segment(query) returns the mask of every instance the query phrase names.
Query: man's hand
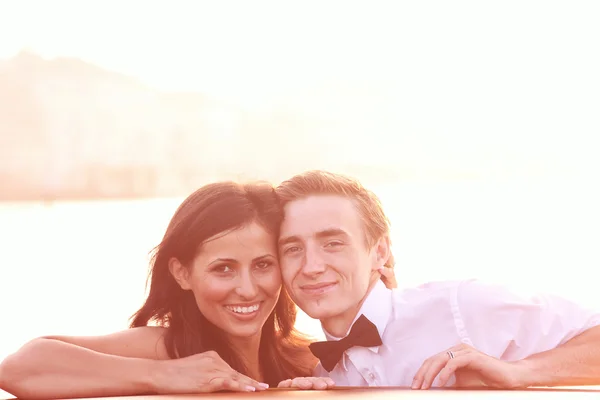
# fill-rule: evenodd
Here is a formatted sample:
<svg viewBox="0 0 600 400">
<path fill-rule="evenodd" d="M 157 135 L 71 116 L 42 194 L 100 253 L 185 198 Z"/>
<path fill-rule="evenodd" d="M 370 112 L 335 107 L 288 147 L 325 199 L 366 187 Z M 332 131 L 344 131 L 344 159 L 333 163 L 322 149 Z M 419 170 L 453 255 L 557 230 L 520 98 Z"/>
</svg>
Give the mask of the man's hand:
<svg viewBox="0 0 600 400">
<path fill-rule="evenodd" d="M 331 388 L 335 385 L 334 381 L 328 377 L 298 377 L 300 378 L 288 379 L 283 381 L 278 384 L 278 388 L 295 388 L 309 390 L 307 389 L 323 390 Z"/>
<path fill-rule="evenodd" d="M 486 387 L 506 389 L 526 388 L 528 370 L 520 364 L 498 360 L 477 350 L 470 346 L 463 344 L 459 344 L 426 360 L 418 371 L 414 378 L 412 386 L 413 389 L 429 389 L 433 384 L 434 380 L 438 377 L 438 386 L 442 387 L 446 385 L 453 373 L 456 378 L 455 387 L 466 388 Z"/>
<path fill-rule="evenodd" d="M 154 391 L 160 394 L 177 394 L 200 393 L 222 391 L 258 391 L 268 389 L 268 384 L 260 383 L 234 370 L 214 351 L 209 351 L 178 359 L 157 361 L 157 368 L 153 374 Z"/>
</svg>

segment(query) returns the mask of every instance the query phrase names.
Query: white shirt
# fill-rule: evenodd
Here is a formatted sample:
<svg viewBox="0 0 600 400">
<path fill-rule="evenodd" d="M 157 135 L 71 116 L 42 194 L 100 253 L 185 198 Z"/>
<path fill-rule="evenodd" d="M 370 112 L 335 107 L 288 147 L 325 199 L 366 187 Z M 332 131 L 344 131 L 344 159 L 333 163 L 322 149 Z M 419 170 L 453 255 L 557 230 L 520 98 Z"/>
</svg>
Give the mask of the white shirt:
<svg viewBox="0 0 600 400">
<path fill-rule="evenodd" d="M 362 314 L 375 324 L 382 339 L 383 345 L 369 348 L 355 347 L 348 349 L 333 370 L 329 373 L 318 363 L 314 376 L 330 376 L 338 386 L 410 386 L 416 373 L 426 359 L 462 342 L 469 345 L 486 354 L 507 361 L 523 359 L 533 354 L 552 349 L 565 342 L 587 329 L 600 324 L 600 314 L 583 309 L 579 305 L 557 296 L 541 295 L 530 298 L 523 298 L 500 286 L 487 284 L 474 280 L 450 282 L 435 282 L 409 289 L 387 289 L 380 280 L 368 295 L 355 320 Z M 340 340 L 324 331 L 327 340 Z M 453 376 L 448 385 L 455 383 Z"/>
</svg>

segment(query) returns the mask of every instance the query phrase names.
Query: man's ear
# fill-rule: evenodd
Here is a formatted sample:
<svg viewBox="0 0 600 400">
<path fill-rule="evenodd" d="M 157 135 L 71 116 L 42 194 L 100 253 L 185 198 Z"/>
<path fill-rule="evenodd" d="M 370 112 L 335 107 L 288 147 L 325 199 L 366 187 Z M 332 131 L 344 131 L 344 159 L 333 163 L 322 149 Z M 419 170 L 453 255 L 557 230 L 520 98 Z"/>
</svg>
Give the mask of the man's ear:
<svg viewBox="0 0 600 400">
<path fill-rule="evenodd" d="M 189 281 L 189 270 L 185 266 L 181 264 L 177 258 L 171 258 L 168 264 L 169 270 L 171 274 L 175 280 L 183 290 L 190 290 L 191 288 Z"/>
<path fill-rule="evenodd" d="M 387 235 L 381 237 L 376 243 L 374 247 L 374 252 L 375 262 L 374 269 L 378 269 L 382 267 L 387 263 L 389 258 L 391 254 L 390 243 L 389 237 Z"/>
</svg>

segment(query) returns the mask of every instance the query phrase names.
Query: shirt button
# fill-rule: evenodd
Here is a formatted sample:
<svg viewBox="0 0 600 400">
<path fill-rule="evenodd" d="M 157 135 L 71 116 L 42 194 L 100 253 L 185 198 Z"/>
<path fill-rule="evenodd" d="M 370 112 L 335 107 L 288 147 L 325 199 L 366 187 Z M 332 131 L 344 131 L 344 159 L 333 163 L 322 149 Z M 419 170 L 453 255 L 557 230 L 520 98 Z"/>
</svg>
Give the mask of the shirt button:
<svg viewBox="0 0 600 400">
<path fill-rule="evenodd" d="M 372 372 L 368 374 L 368 375 L 371 380 L 375 380 L 375 376 Z"/>
</svg>

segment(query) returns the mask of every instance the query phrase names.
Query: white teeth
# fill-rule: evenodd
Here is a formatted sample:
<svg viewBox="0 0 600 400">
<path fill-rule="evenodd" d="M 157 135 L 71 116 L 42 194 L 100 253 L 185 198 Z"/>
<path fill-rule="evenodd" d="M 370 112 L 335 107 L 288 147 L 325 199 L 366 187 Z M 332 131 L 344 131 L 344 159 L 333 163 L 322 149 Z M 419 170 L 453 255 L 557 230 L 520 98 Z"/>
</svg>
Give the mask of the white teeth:
<svg viewBox="0 0 600 400">
<path fill-rule="evenodd" d="M 228 306 L 226 306 L 228 309 L 236 313 L 245 314 L 254 312 L 258 310 L 259 306 L 259 304 L 255 304 L 255 305 L 248 307 Z"/>
</svg>

